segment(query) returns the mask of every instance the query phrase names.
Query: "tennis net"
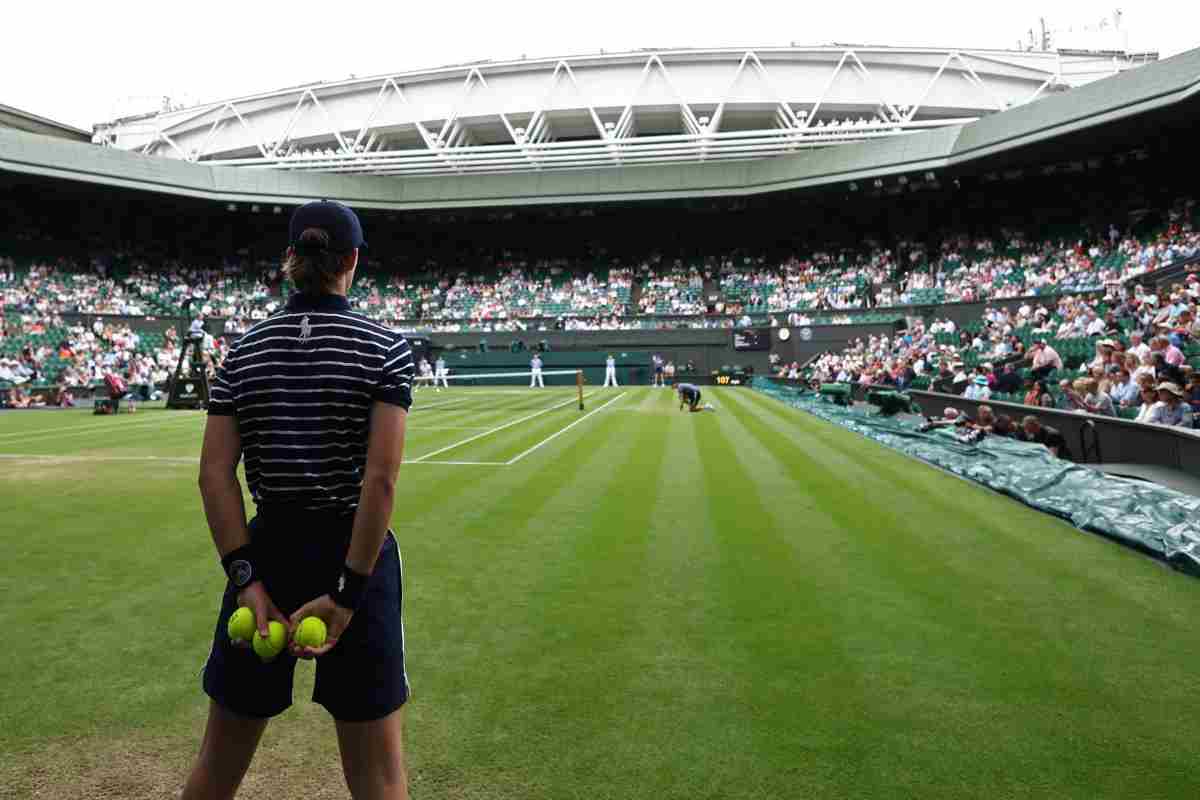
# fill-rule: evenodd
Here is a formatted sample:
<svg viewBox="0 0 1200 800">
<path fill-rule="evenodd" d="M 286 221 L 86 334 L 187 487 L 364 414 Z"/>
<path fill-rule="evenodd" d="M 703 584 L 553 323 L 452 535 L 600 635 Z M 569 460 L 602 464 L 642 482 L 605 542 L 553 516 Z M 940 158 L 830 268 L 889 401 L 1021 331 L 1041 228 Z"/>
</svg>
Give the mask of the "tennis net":
<svg viewBox="0 0 1200 800">
<path fill-rule="evenodd" d="M 438 376 L 418 376 L 414 381 L 414 411 L 462 413 L 478 410 L 494 412 L 544 408 L 560 404 L 566 406 L 575 401 L 583 409 L 583 374 L 581 370 L 542 370 L 539 379 L 532 371 L 516 372 L 467 372 Z"/>
</svg>

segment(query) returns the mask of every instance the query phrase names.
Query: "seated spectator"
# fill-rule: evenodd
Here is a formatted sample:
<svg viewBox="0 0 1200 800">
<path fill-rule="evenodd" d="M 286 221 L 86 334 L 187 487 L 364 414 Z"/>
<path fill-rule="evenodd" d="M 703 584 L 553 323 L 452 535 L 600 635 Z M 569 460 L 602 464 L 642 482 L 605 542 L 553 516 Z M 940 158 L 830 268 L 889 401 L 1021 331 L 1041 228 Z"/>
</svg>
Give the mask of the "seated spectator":
<svg viewBox="0 0 1200 800">
<path fill-rule="evenodd" d="M 1168 382 L 1181 386 L 1186 382 L 1181 367 L 1170 363 L 1167 359 L 1163 351 L 1159 351 L 1153 354 L 1154 366 L 1154 372 L 1157 383 Z"/>
<path fill-rule="evenodd" d="M 992 428 L 992 434 L 998 436 L 1006 438 L 1013 438 L 1016 434 L 1016 428 L 1011 417 L 1006 414 L 998 414 L 995 418 Z"/>
<path fill-rule="evenodd" d="M 1192 408 L 1194 414 L 1200 413 L 1200 372 L 1193 372 L 1190 376 L 1187 386 L 1185 388 L 1185 400 Z"/>
<path fill-rule="evenodd" d="M 1030 376 L 1024 379 L 1021 392 L 1021 403 L 1028 405 L 1037 405 L 1038 401 L 1038 381 Z"/>
<path fill-rule="evenodd" d="M 1138 384 L 1133 379 L 1128 369 L 1121 368 L 1109 393 L 1114 403 L 1121 408 L 1127 408 L 1132 407 L 1138 403 L 1140 392 Z"/>
<path fill-rule="evenodd" d="M 977 410 L 973 427 L 978 430 L 988 433 L 993 433 L 996 420 L 992 407 L 986 405 L 980 405 Z"/>
<path fill-rule="evenodd" d="M 1050 404 L 1053 404 L 1053 399 L 1044 381 L 1031 379 L 1027 380 L 1028 387 L 1023 400 L 1024 405 L 1039 406 L 1043 406 L 1047 404 L 1043 401 L 1048 398 Z"/>
<path fill-rule="evenodd" d="M 1002 372 L 996 378 L 995 384 L 992 388 L 997 392 L 1008 394 L 1015 394 L 1019 392 L 1021 387 L 1022 382 L 1020 377 L 1016 372 L 1015 363 L 1011 362 L 1004 365 Z"/>
<path fill-rule="evenodd" d="M 1070 380 L 1062 378 L 1059 382 L 1059 393 L 1055 399 L 1054 408 L 1067 411 L 1075 410 L 1076 406 L 1071 396 L 1073 392 L 1073 388 Z"/>
<path fill-rule="evenodd" d="M 1100 389 L 1098 382 L 1092 378 L 1082 378 L 1075 381 L 1069 395 L 1077 410 L 1104 416 L 1116 416 L 1112 399 Z"/>
<path fill-rule="evenodd" d="M 991 399 L 991 392 L 988 386 L 987 378 L 982 375 L 977 375 L 967 386 L 962 396 L 966 399 L 978 401 L 985 401 Z"/>
<path fill-rule="evenodd" d="M 1184 392 L 1178 385 L 1170 382 L 1164 382 L 1157 386 L 1159 401 L 1151 413 L 1148 422 L 1163 425 L 1188 428 L 1193 427 L 1193 416 L 1191 406 L 1184 401 Z"/>
<path fill-rule="evenodd" d="M 1050 372 L 1063 369 L 1063 363 L 1058 353 L 1043 339 L 1036 342 L 1030 349 L 1026 357 L 1032 361 L 1032 373 L 1039 379 L 1045 378 Z"/>
<path fill-rule="evenodd" d="M 1185 363 L 1186 359 L 1181 350 L 1173 344 L 1167 336 L 1158 336 L 1151 342 L 1151 347 L 1156 353 L 1161 354 L 1167 364 L 1176 367 L 1182 366 Z"/>
<path fill-rule="evenodd" d="M 1020 434 L 1016 437 L 1022 441 L 1038 443 L 1044 446 L 1056 457 L 1069 460 L 1071 457 L 1065 439 L 1057 429 L 1043 425 L 1037 417 L 1031 415 L 1023 418 Z"/>
<path fill-rule="evenodd" d="M 1149 423 L 1159 403 L 1158 393 L 1153 384 L 1148 384 L 1140 387 L 1140 395 L 1141 403 L 1135 421 L 1143 423 Z"/>
<path fill-rule="evenodd" d="M 1170 327 L 1167 336 L 1172 345 L 1178 349 L 1183 347 L 1190 341 L 1200 341 L 1200 320 L 1196 320 L 1194 312 L 1188 307 L 1181 311 L 1176 320 Z"/>
</svg>

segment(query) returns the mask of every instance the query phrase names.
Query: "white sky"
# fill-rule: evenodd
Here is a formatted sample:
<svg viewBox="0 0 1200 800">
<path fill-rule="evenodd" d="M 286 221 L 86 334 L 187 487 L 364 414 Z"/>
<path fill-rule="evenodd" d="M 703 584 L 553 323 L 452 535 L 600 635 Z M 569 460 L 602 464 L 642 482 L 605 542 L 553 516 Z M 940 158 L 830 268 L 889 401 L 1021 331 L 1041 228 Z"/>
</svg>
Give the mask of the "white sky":
<svg viewBox="0 0 1200 800">
<path fill-rule="evenodd" d="M 1050 29 L 1095 25 L 1118 6 L 1063 0 L 1005 0 L 993 3 L 897 0 L 826 3 L 756 0 L 649 0 L 477 2 L 283 2 L 213 0 L 173 3 L 118 0 L 106 4 L 77 0 L 7 3 L 0 40 L 0 102 L 86 129 L 119 115 L 155 110 L 163 94 L 193 104 L 310 82 L 403 71 L 475 60 L 561 55 L 653 47 L 757 46 L 840 43 L 1012 48 L 1043 15 Z M 1200 45 L 1200 4 L 1183 0 L 1138 0 L 1123 7 L 1122 27 L 1132 50 L 1158 50 L 1164 58 Z"/>
</svg>

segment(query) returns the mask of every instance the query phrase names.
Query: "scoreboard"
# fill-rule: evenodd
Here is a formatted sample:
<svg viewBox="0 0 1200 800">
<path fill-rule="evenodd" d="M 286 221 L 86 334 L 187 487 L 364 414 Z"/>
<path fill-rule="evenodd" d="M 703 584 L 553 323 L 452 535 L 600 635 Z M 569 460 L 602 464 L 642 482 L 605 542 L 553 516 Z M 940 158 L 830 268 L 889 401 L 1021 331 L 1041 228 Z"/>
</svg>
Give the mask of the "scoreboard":
<svg viewBox="0 0 1200 800">
<path fill-rule="evenodd" d="M 735 330 L 733 335 L 734 349 L 740 351 L 756 351 L 769 350 L 771 345 L 771 328 L 747 328 Z"/>
</svg>

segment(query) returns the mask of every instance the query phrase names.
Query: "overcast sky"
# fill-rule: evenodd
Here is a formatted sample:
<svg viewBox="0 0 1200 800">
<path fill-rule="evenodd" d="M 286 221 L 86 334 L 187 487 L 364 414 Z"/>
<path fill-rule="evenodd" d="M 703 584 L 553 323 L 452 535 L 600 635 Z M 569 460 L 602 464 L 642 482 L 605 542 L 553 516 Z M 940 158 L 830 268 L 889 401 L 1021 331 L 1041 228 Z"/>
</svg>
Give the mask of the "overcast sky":
<svg viewBox="0 0 1200 800">
<path fill-rule="evenodd" d="M 171 3 L 122 0 L 107 2 L 9 2 L 3 13 L 4 36 L 0 51 L 0 102 L 86 129 L 115 116 L 154 110 L 163 94 L 193 104 L 304 83 L 402 71 L 484 59 L 495 60 L 646 48 L 848 43 L 953 47 L 1012 48 L 1044 16 L 1050 29 L 1094 26 L 1119 6 L 1062 0 L 993 2 L 875 2 L 868 0 L 830 4 L 752 0 L 678 2 L 674 0 L 609 0 L 602 2 L 525 0 L 519 3 L 307 2 L 265 3 L 254 0 Z M 1166 57 L 1200 45 L 1200 4 L 1178 0 L 1138 0 L 1121 8 L 1131 50 L 1156 50 Z"/>
</svg>

